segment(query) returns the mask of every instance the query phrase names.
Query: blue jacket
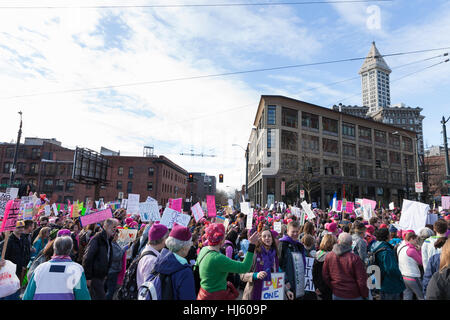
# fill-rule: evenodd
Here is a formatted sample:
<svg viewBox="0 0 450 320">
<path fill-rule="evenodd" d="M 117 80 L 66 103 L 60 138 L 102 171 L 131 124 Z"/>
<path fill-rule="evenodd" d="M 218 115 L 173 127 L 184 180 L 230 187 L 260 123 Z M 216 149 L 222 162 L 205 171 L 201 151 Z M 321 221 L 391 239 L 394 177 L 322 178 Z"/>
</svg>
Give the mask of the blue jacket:
<svg viewBox="0 0 450 320">
<path fill-rule="evenodd" d="M 431 278 L 435 272 L 439 271 L 440 261 L 440 253 L 439 253 L 432 255 L 428 262 L 428 264 L 426 268 L 426 271 L 423 277 L 423 293 L 425 297 L 426 295 L 426 290 L 431 279 Z"/>
<path fill-rule="evenodd" d="M 193 272 L 189 264 L 181 264 L 179 261 L 171 251 L 165 248 L 161 252 L 157 259 L 155 264 L 154 271 L 164 274 L 171 274 L 171 277 L 173 289 L 173 300 L 196 300 L 195 283 L 194 279 Z"/>
<path fill-rule="evenodd" d="M 393 248 L 388 242 L 382 241 L 377 241 L 372 244 L 370 251 L 373 252 L 383 247 L 387 249 L 377 253 L 376 258 L 376 264 L 380 267 L 381 273 L 381 291 L 387 293 L 400 293 L 405 290 L 405 286 Z"/>
</svg>

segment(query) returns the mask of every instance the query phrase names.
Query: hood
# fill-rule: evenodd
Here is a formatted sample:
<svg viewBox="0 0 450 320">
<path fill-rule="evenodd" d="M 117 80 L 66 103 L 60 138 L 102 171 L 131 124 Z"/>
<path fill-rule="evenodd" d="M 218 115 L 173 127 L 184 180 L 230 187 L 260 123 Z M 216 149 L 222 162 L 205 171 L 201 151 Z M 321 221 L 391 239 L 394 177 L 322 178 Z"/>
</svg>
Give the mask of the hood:
<svg viewBox="0 0 450 320">
<path fill-rule="evenodd" d="M 283 242 L 287 242 L 293 244 L 301 244 L 298 240 L 296 241 L 294 240 L 290 237 L 286 235 L 282 237 L 279 241 Z"/>
<path fill-rule="evenodd" d="M 318 262 L 324 262 L 325 259 L 329 252 L 321 250 L 317 252 L 315 257 Z"/>
<path fill-rule="evenodd" d="M 175 272 L 177 272 L 185 268 L 189 268 L 191 266 L 187 265 L 182 265 L 177 259 L 171 251 L 165 248 L 164 248 L 159 255 L 155 264 L 154 270 L 157 272 L 165 274 L 171 274 Z"/>
<path fill-rule="evenodd" d="M 338 256 L 341 256 L 346 253 L 351 251 L 352 249 L 351 245 L 335 244 L 332 251 L 333 252 Z"/>
<path fill-rule="evenodd" d="M 372 252 L 374 252 L 379 249 L 383 247 L 384 247 L 392 249 L 393 247 L 388 243 L 384 241 L 377 241 L 373 243 L 370 250 Z"/>
</svg>

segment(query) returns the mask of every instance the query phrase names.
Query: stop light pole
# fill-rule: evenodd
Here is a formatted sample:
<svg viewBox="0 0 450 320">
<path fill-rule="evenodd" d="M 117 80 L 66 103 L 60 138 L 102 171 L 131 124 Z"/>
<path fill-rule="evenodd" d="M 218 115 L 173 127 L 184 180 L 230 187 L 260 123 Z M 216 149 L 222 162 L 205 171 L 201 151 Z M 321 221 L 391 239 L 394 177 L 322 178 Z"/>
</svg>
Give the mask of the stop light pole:
<svg viewBox="0 0 450 320">
<path fill-rule="evenodd" d="M 18 154 L 18 148 L 19 148 L 22 131 L 22 113 L 21 111 L 17 112 L 20 114 L 20 125 L 18 133 L 18 136 L 16 144 L 15 152 L 14 154 L 13 165 L 10 171 L 9 187 L 12 187 L 12 185 L 14 178 L 16 170 L 16 166 Z"/>
<path fill-rule="evenodd" d="M 443 127 L 443 135 L 444 141 L 445 155 L 446 173 L 446 179 L 449 180 L 450 178 L 450 167 L 448 150 L 448 146 L 446 128 L 446 123 L 450 120 L 450 116 L 446 121 L 444 115 L 441 122 Z"/>
</svg>

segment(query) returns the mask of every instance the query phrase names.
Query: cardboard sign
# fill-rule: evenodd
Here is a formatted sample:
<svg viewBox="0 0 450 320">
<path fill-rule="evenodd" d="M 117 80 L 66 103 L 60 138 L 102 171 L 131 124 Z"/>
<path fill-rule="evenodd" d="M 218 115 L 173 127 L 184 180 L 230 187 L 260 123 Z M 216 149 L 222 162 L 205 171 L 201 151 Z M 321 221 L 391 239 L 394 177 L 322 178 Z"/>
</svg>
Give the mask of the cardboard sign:
<svg viewBox="0 0 450 320">
<path fill-rule="evenodd" d="M 140 195 L 138 194 L 129 194 L 128 196 L 127 209 L 127 213 L 130 214 L 139 214 L 139 205 Z"/>
<path fill-rule="evenodd" d="M 82 216 L 80 218 L 81 225 L 84 227 L 88 225 L 93 224 L 104 221 L 105 220 L 109 218 L 113 218 L 113 214 L 111 208 L 109 208 L 104 210 L 98 211 L 88 215 Z"/>
<path fill-rule="evenodd" d="M 350 215 L 353 211 L 354 207 L 354 203 L 352 202 L 347 202 L 346 205 L 346 213 L 350 213 Z"/>
<path fill-rule="evenodd" d="M 313 268 L 314 258 L 308 257 L 306 257 L 305 274 L 305 291 L 308 291 L 315 292 L 315 287 L 314 287 L 312 271 Z"/>
<path fill-rule="evenodd" d="M 246 229 L 251 230 L 253 225 L 253 214 L 247 214 L 246 227 Z"/>
<path fill-rule="evenodd" d="M 208 217 L 214 217 L 218 214 L 216 214 L 216 209 L 215 196 L 211 195 L 208 195 L 206 196 L 207 204 Z"/>
<path fill-rule="evenodd" d="M 271 281 L 265 281 L 264 280 L 262 289 L 261 300 L 284 300 L 284 283 L 285 273 L 271 273 Z"/>
<path fill-rule="evenodd" d="M 189 223 L 191 218 L 190 216 L 177 211 L 172 209 L 168 207 L 166 207 L 163 213 L 160 223 L 163 224 L 169 228 L 167 229 L 172 229 L 175 222 L 180 225 L 187 227 Z"/>
<path fill-rule="evenodd" d="M 119 230 L 119 234 L 117 242 L 121 247 L 124 247 L 135 240 L 137 236 L 138 230 L 136 229 L 130 229 L 116 228 Z"/>
<path fill-rule="evenodd" d="M 5 208 L 4 216 L 3 219 L 2 224 L 0 228 L 0 232 L 11 231 L 15 230 L 16 222 L 17 222 L 20 208 L 20 204 L 21 200 L 19 199 L 9 200 Z"/>
<path fill-rule="evenodd" d="M 307 219 L 310 220 L 315 218 L 316 217 L 312 210 L 311 209 L 311 204 L 309 204 L 305 201 L 304 200 L 301 204 L 303 209 L 307 215 Z"/>
<path fill-rule="evenodd" d="M 275 231 L 279 234 L 281 234 L 281 221 L 277 221 L 279 222 L 274 222 L 273 228 L 274 226 L 274 231 Z"/>
<path fill-rule="evenodd" d="M 199 202 L 197 202 L 192 208 L 191 206 L 191 210 L 195 220 L 197 222 L 204 217 L 204 213 L 201 207 Z"/>
<path fill-rule="evenodd" d="M 158 204 L 156 200 L 152 200 L 154 201 L 150 201 L 144 202 L 139 204 L 139 212 L 141 219 L 142 222 L 159 221 L 161 220 L 160 213 L 159 214 Z"/>
<path fill-rule="evenodd" d="M 402 213 L 400 219 L 399 224 L 403 230 L 414 230 L 415 234 L 419 234 L 420 230 L 425 227 L 426 222 L 428 213 L 430 209 L 429 205 L 422 203 L 408 200 L 404 199 L 402 206 Z"/>
</svg>

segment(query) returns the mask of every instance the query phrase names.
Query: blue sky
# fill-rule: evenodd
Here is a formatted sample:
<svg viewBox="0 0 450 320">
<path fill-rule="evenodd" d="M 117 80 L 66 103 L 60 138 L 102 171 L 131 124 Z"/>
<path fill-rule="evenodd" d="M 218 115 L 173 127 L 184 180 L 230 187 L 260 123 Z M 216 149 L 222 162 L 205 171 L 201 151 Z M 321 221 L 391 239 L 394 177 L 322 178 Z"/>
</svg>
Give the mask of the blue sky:
<svg viewBox="0 0 450 320">
<path fill-rule="evenodd" d="M 399 0 L 391 2 L 284 6 L 193 8 L 62 9 L 0 9 L 0 83 L 3 87 L 0 101 L 5 119 L 12 119 L 0 128 L 2 140 L 8 142 L 16 138 L 19 109 L 24 112 L 24 136 L 55 137 L 68 147 L 83 146 L 98 151 L 102 145 L 126 155 L 142 155 L 143 145 L 154 145 L 156 154 L 164 154 L 189 171 L 203 171 L 210 175 L 225 174 L 225 185 L 237 187 L 245 182 L 245 166 L 243 150 L 231 144 L 245 145 L 248 140 L 260 95 L 280 94 L 328 107 L 340 102 L 353 105 L 361 103 L 359 79 L 325 87 L 329 83 L 357 77 L 362 61 L 358 61 L 256 73 L 181 81 L 150 83 L 169 79 L 360 57 L 366 57 L 373 40 L 382 54 L 410 51 L 450 46 L 450 1 Z M 392 69 L 391 99 L 393 104 L 402 102 L 409 106 L 423 108 L 425 144 L 434 145 L 442 142 L 440 120 L 443 115 L 450 116 L 450 63 L 442 64 L 397 81 L 400 77 L 444 60 L 439 58 L 397 69 L 393 67 L 435 56 L 449 50 L 385 58 Z M 41 1 L 41 5 L 114 5 L 122 2 L 106 1 Z M 367 23 L 371 16 L 370 5 L 380 9 L 380 29 L 369 29 Z M 216 154 L 216 158 L 195 158 L 178 155 L 192 149 L 197 153 Z M 194 1 L 127 1 L 127 4 L 194 3 Z M 38 5 L 31 1 L 2 1 L 2 6 Z M 122 86 L 88 91 L 70 91 L 75 89 L 117 86 Z M 207 3 L 240 2 L 228 0 Z"/>
</svg>

